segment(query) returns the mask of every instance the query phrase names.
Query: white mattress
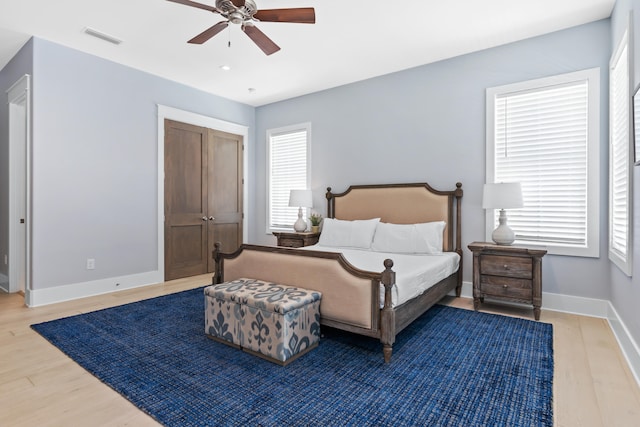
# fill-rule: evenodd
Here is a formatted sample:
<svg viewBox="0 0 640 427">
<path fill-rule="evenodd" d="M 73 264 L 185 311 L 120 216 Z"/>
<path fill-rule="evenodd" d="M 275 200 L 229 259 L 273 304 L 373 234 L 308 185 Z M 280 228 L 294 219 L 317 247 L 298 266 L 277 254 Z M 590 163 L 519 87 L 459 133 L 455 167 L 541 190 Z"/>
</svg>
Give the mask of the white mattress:
<svg viewBox="0 0 640 427">
<path fill-rule="evenodd" d="M 458 270 L 460 257 L 456 252 L 446 252 L 437 255 L 407 254 L 376 252 L 367 250 L 322 246 L 318 244 L 303 248 L 303 249 L 342 253 L 345 258 L 354 266 L 365 271 L 380 272 L 384 270 L 384 259 L 391 259 L 394 263 L 393 270 L 396 274 L 396 283 L 392 290 L 392 303 L 394 307 L 398 306 L 409 300 L 422 294 L 429 288 Z M 384 301 L 384 286 L 381 286 L 381 306 Z"/>
</svg>

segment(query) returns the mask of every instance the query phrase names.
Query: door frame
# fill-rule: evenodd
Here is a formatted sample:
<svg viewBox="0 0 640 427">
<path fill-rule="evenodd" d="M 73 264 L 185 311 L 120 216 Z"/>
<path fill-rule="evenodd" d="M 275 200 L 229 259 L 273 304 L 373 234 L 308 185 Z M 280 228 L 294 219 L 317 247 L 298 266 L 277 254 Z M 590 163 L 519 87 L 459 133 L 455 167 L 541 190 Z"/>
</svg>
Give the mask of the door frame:
<svg viewBox="0 0 640 427">
<path fill-rule="evenodd" d="M 9 293 L 24 291 L 25 303 L 29 305 L 31 294 L 31 164 L 31 78 L 29 74 L 25 74 L 19 79 L 6 91 L 7 96 L 9 123 L 9 242 L 8 257 Z M 17 283 L 22 269 L 24 276 L 24 289 L 21 289 Z M 21 251 L 24 255 L 24 264 L 22 264 L 22 258 L 18 255 Z M 16 114 L 16 109 L 21 109 L 20 114 Z M 25 221 L 24 225 L 19 224 L 21 219 Z M 24 227 L 24 232 L 20 229 Z"/>
<path fill-rule="evenodd" d="M 247 243 L 248 225 L 246 211 L 248 204 L 248 193 L 247 189 L 248 177 L 248 155 L 249 127 L 207 116 L 163 105 L 157 103 L 158 113 L 158 139 L 157 144 L 158 168 L 157 220 L 158 264 L 158 272 L 164 280 L 165 270 L 164 202 L 164 146 L 165 142 L 164 121 L 167 119 L 239 135 L 243 137 L 243 182 L 242 186 L 243 196 L 243 243 Z"/>
</svg>

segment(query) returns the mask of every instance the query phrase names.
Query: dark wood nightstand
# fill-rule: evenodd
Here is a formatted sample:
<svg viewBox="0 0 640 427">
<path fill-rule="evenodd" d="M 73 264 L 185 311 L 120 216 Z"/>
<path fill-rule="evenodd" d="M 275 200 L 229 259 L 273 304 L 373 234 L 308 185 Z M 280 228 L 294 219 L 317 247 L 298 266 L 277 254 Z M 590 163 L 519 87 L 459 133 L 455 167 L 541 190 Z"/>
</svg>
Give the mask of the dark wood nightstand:
<svg viewBox="0 0 640 427">
<path fill-rule="evenodd" d="M 467 246 L 473 253 L 473 287 L 474 309 L 478 310 L 479 304 L 484 302 L 484 297 L 531 304 L 533 305 L 535 319 L 539 321 L 542 296 L 541 266 L 542 258 L 547 252 L 543 249 L 531 248 L 520 246 L 509 246 L 483 242 L 473 242 Z"/>
<path fill-rule="evenodd" d="M 294 248 L 308 246 L 318 243 L 319 239 L 320 233 L 306 232 L 273 232 L 273 234 L 277 239 L 277 246 L 292 247 Z"/>
</svg>

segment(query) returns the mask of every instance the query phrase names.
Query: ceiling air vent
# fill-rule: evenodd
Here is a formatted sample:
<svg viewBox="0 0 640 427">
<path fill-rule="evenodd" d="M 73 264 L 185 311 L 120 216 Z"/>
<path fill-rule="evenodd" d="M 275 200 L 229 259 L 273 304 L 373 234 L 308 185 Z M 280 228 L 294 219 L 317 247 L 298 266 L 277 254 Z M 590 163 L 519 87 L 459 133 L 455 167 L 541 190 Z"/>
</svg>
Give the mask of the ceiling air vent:
<svg viewBox="0 0 640 427">
<path fill-rule="evenodd" d="M 84 33 L 111 43 L 117 45 L 121 44 L 122 40 L 117 38 L 113 36 L 97 30 L 90 27 L 85 27 L 84 29 Z"/>
</svg>

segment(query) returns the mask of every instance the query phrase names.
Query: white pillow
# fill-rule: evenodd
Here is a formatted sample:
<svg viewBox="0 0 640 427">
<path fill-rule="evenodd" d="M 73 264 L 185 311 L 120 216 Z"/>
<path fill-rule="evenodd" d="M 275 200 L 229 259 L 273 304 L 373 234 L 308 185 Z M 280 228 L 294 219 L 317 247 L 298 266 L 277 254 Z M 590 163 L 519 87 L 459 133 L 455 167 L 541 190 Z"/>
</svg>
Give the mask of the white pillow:
<svg viewBox="0 0 640 427">
<path fill-rule="evenodd" d="M 376 227 L 381 218 L 366 220 L 358 220 L 348 221 L 329 218 L 324 218 L 322 226 L 322 231 L 319 240 L 319 245 L 325 246 L 369 249 L 371 246 Z"/>
<path fill-rule="evenodd" d="M 405 253 L 430 254 L 438 254 L 442 253 L 443 247 L 443 233 L 446 223 L 442 221 L 416 224 L 404 224 L 378 223 L 376 229 L 371 249 L 380 252 Z"/>
</svg>

